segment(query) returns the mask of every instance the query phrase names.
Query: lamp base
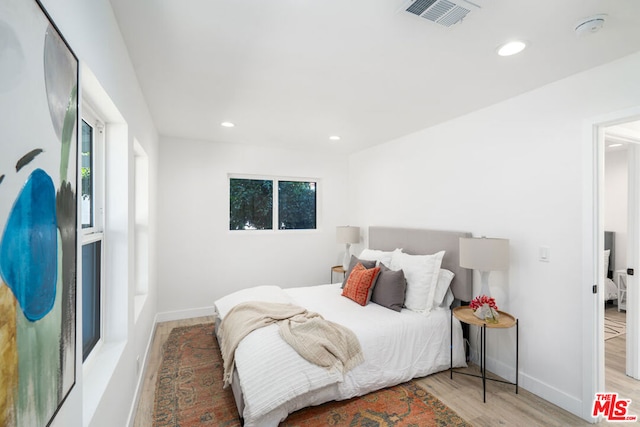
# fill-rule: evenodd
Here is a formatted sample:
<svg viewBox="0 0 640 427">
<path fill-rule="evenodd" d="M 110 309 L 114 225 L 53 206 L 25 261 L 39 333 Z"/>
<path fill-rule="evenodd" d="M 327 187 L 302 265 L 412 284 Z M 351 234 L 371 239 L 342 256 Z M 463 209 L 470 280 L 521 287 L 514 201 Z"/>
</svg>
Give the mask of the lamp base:
<svg viewBox="0 0 640 427">
<path fill-rule="evenodd" d="M 487 297 L 491 297 L 488 281 L 490 272 L 488 271 L 482 271 L 480 272 L 481 276 L 481 288 L 479 296 L 480 295 L 486 295 Z"/>
<path fill-rule="evenodd" d="M 350 251 L 350 246 L 352 246 L 348 243 L 346 243 L 346 247 L 344 256 L 343 261 L 343 268 L 345 272 L 347 272 L 350 264 L 350 260 L 351 256 Z"/>
</svg>

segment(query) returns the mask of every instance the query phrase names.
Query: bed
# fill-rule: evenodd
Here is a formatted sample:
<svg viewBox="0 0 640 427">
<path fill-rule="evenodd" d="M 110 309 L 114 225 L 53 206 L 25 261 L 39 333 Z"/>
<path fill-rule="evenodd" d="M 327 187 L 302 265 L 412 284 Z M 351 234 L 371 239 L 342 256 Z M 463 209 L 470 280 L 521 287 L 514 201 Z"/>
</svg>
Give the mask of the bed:
<svg viewBox="0 0 640 427">
<path fill-rule="evenodd" d="M 615 232 L 605 231 L 604 234 L 605 240 L 604 245 L 605 249 L 604 254 L 604 269 L 605 273 L 604 282 L 604 296 L 605 304 L 609 302 L 617 305 L 617 311 L 626 310 L 626 270 L 616 269 L 615 236 Z"/>
<path fill-rule="evenodd" d="M 237 407 L 246 427 L 263 427 L 276 426 L 291 413 L 299 409 L 335 400 L 344 400 L 450 368 L 450 349 L 453 348 L 453 367 L 466 367 L 463 335 L 460 323 L 454 319 L 452 344 L 450 329 L 450 307 L 435 307 L 423 313 L 406 309 L 395 311 L 372 302 L 362 306 L 342 295 L 341 283 L 306 287 L 284 289 L 274 286 L 261 286 L 242 290 L 226 296 L 216 301 L 216 336 L 220 340 L 219 326 L 229 311 L 242 302 L 255 301 L 293 304 L 320 314 L 327 320 L 343 325 L 355 333 L 361 345 L 365 361 L 345 373 L 328 370 L 307 362 L 280 337 L 276 323 L 257 329 L 241 340 L 235 351 L 235 364 L 231 384 Z M 369 248 L 389 254 L 398 248 L 408 255 L 429 255 L 445 250 L 440 268 L 454 272 L 449 288 L 457 301 L 469 301 L 471 297 L 471 270 L 459 268 L 458 251 L 459 237 L 471 237 L 470 233 L 384 227 L 369 227 Z"/>
<path fill-rule="evenodd" d="M 604 258 L 604 266 L 605 276 L 604 281 L 605 287 L 604 292 L 604 298 L 605 302 L 610 301 L 617 303 L 619 293 L 618 284 L 614 281 L 615 263 L 615 232 L 605 231 Z"/>
</svg>

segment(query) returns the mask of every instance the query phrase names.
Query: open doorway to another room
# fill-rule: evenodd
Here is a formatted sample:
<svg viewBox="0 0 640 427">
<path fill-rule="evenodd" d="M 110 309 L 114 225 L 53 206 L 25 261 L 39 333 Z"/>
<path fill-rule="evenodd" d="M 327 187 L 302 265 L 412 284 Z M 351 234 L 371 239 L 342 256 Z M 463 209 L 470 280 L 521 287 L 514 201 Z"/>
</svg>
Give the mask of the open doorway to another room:
<svg viewBox="0 0 640 427">
<path fill-rule="evenodd" d="M 607 391 L 616 392 L 628 398 L 637 398 L 638 381 L 626 375 L 627 343 L 626 319 L 627 305 L 627 268 L 629 264 L 628 256 L 629 192 L 630 160 L 630 144 L 640 143 L 640 121 L 635 121 L 605 128 L 604 155 L 604 210 L 605 248 L 604 261 L 606 273 L 604 295 L 605 304 L 604 319 L 605 359 L 605 386 Z"/>
<path fill-rule="evenodd" d="M 626 309 L 627 221 L 628 199 L 628 142 L 617 137 L 614 128 L 606 128 L 605 133 L 604 203 L 605 250 L 604 261 L 607 276 L 605 280 L 605 308 L 604 323 L 606 379 L 610 377 L 610 372 L 624 375 L 626 359 Z"/>
</svg>

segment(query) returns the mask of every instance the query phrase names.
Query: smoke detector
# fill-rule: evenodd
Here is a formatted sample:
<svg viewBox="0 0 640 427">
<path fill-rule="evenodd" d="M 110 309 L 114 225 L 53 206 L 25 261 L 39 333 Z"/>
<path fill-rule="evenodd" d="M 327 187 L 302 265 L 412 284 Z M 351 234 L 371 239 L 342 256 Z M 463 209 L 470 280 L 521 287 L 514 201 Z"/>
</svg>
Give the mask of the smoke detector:
<svg viewBox="0 0 640 427">
<path fill-rule="evenodd" d="M 603 14 L 599 14 L 583 19 L 576 24 L 575 29 L 577 36 L 581 37 L 598 32 L 603 26 L 607 15 Z"/>
<path fill-rule="evenodd" d="M 412 0 L 404 7 L 405 11 L 441 25 L 448 27 L 462 21 L 472 10 L 479 9 L 479 5 L 466 0 Z"/>
</svg>

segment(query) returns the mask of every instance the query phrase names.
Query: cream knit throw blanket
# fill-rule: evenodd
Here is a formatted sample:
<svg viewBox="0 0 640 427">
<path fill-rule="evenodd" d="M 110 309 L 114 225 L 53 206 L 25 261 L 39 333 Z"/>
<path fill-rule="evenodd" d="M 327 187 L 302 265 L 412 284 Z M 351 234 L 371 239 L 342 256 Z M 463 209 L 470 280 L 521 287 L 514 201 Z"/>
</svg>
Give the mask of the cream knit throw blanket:
<svg viewBox="0 0 640 427">
<path fill-rule="evenodd" d="M 337 369 L 343 374 L 364 361 L 362 351 L 356 335 L 346 327 L 326 320 L 316 313 L 310 312 L 301 307 L 290 304 L 262 302 L 245 302 L 237 305 L 230 310 L 219 326 L 220 346 L 224 364 L 224 388 L 231 384 L 233 371 L 235 363 L 234 356 L 237 346 L 244 337 L 254 330 L 275 323 L 279 323 L 279 331 L 282 338 L 290 345 L 305 359 L 310 362 L 328 369 Z"/>
</svg>

